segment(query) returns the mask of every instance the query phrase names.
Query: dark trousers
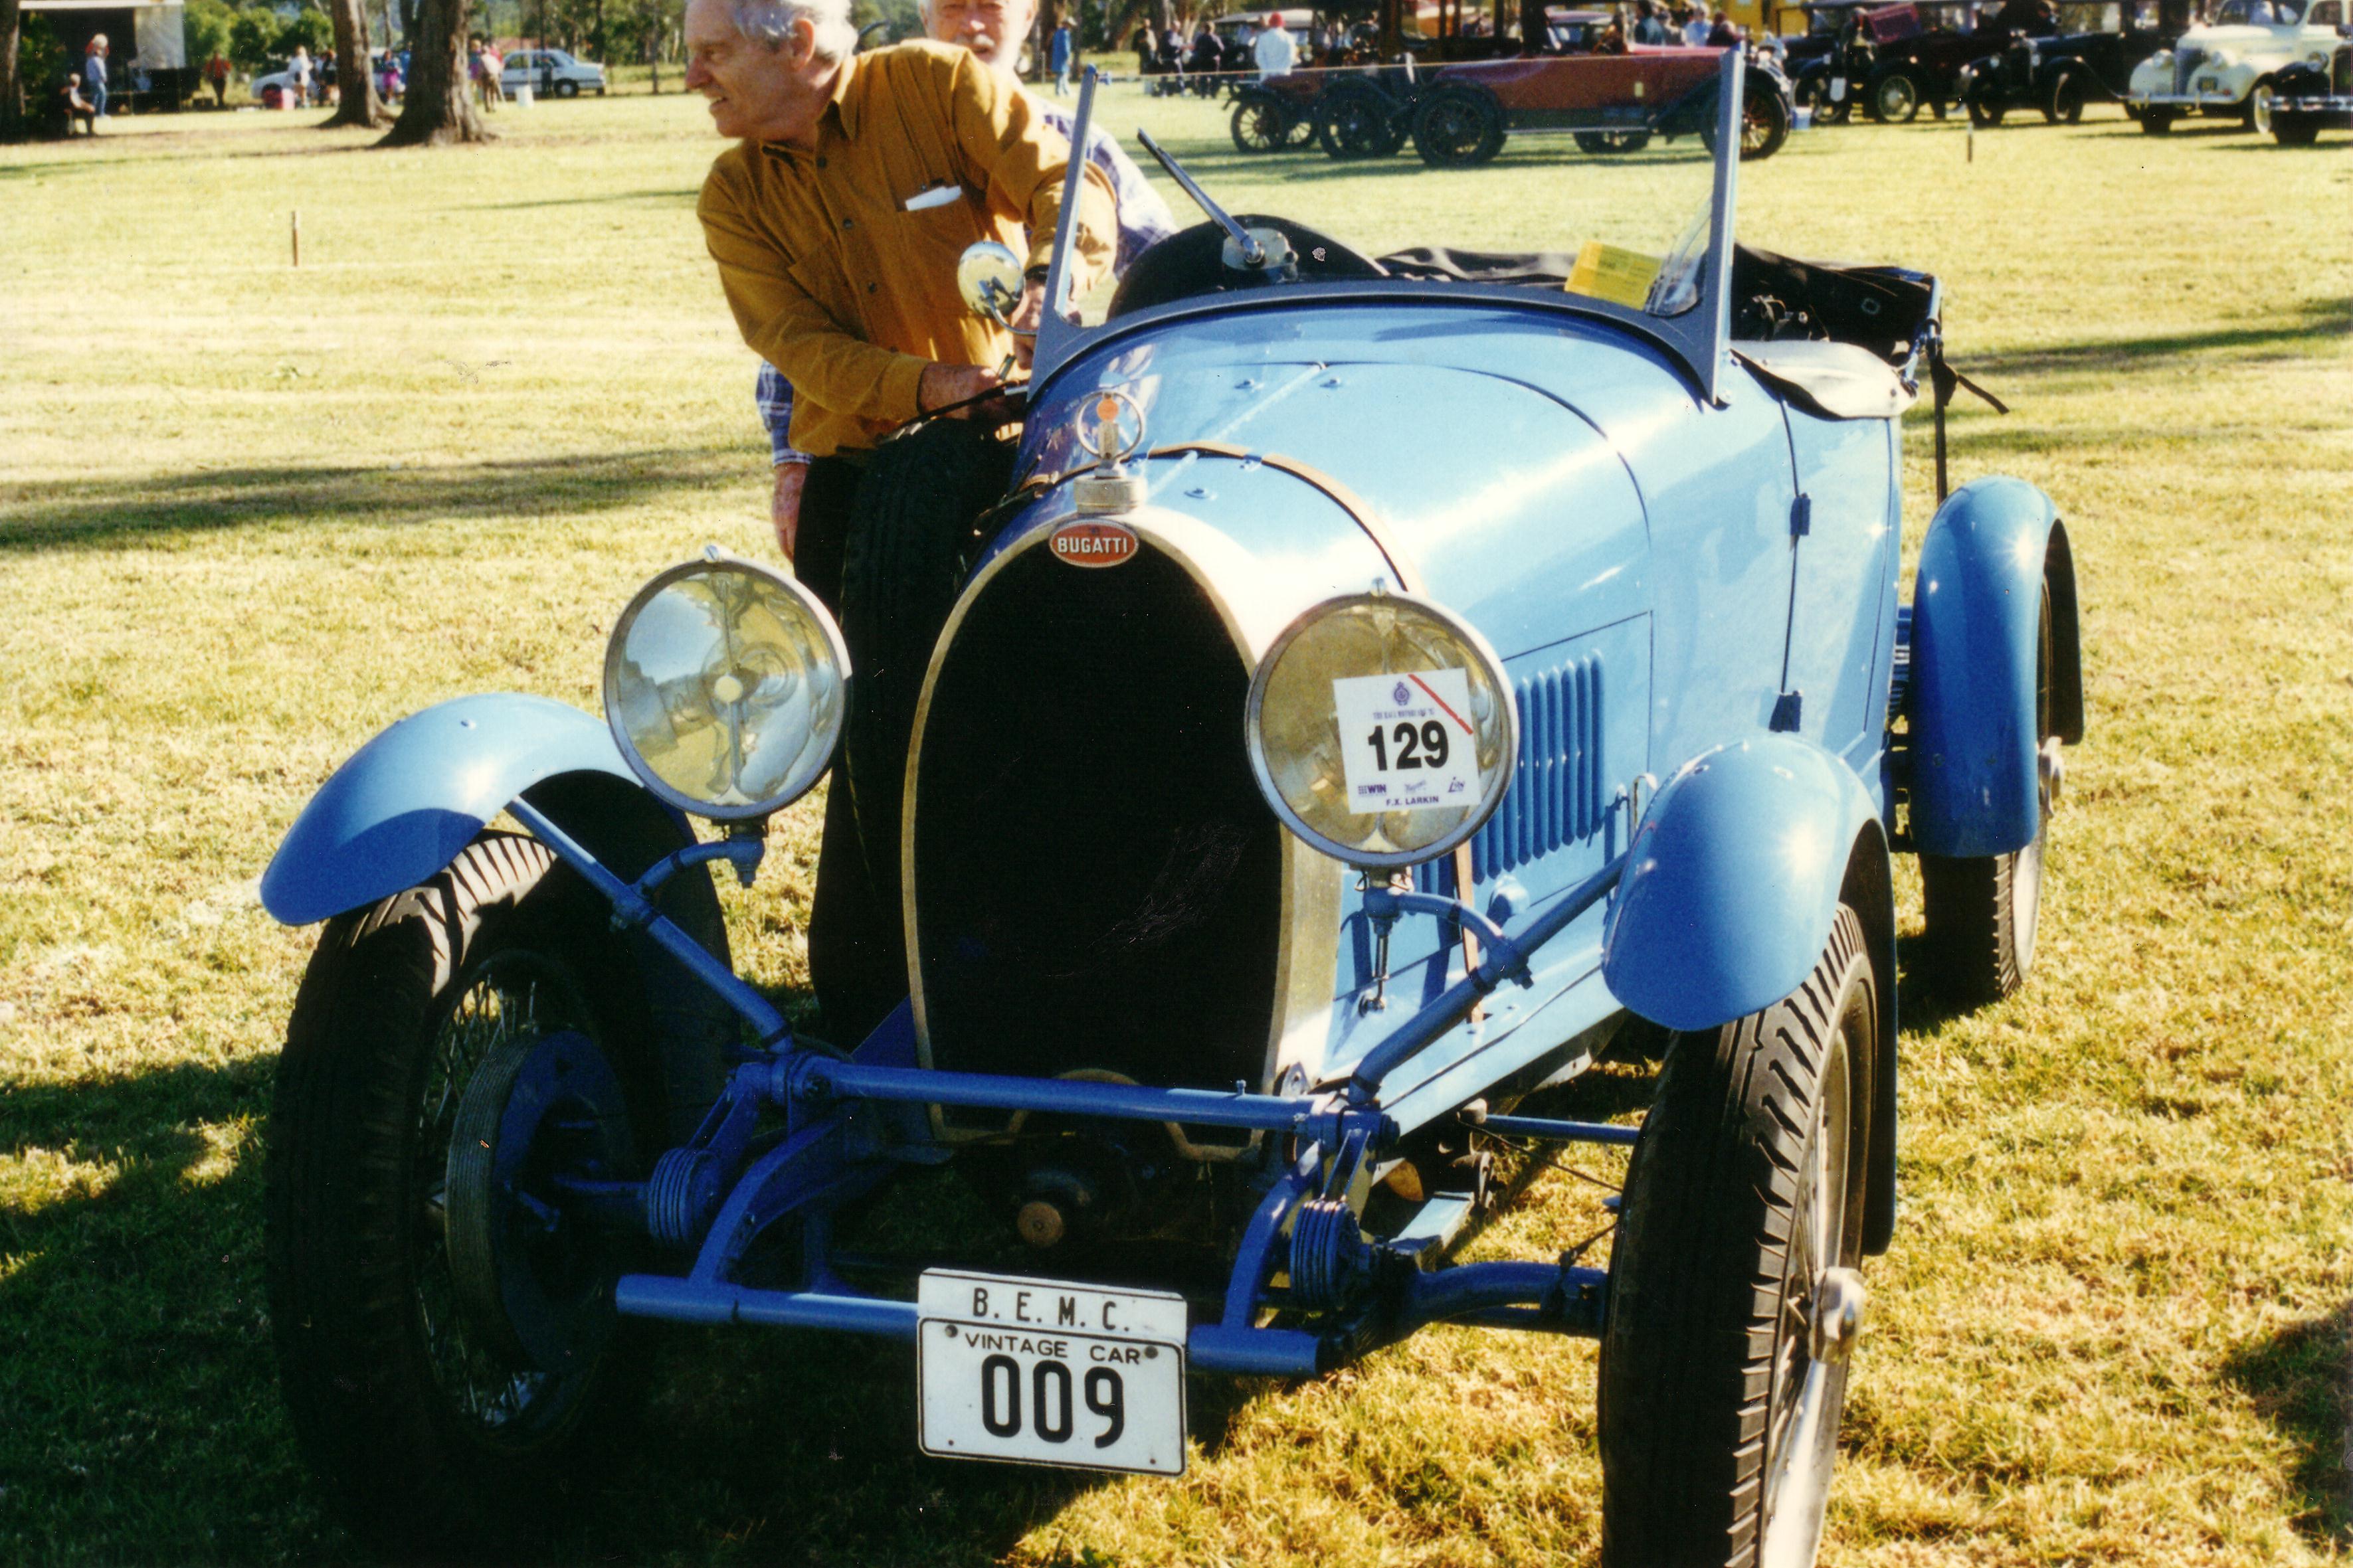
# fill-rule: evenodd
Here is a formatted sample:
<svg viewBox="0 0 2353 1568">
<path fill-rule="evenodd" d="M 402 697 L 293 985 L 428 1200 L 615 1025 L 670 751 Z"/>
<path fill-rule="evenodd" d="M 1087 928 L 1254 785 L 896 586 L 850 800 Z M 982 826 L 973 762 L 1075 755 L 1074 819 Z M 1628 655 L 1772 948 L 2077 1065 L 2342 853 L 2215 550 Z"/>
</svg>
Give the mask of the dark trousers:
<svg viewBox="0 0 2353 1568">
<path fill-rule="evenodd" d="M 823 1037 L 845 1049 L 856 1047 L 908 994 L 907 962 L 900 910 L 874 886 L 839 752 L 830 783 L 808 932 L 809 974 L 820 1005 Z M 845 552 L 863 468 L 849 458 L 832 456 L 812 461 L 803 491 L 794 563 L 798 579 L 839 619 Z M 850 649 L 853 680 L 860 650 Z"/>
</svg>

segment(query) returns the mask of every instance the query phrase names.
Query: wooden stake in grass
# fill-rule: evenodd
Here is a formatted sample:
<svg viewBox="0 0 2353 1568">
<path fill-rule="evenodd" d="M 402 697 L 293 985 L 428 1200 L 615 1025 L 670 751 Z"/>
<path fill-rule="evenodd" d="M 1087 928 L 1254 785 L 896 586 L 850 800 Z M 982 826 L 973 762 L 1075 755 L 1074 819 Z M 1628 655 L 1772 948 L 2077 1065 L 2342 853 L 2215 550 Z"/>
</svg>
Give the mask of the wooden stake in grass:
<svg viewBox="0 0 2353 1568">
<path fill-rule="evenodd" d="M 1973 164 L 1974 161 L 1974 129 L 1972 125 L 1967 132 L 1965 136 L 1966 147 L 1966 163 Z"/>
<path fill-rule="evenodd" d="M 291 264 L 296 268 L 300 267 L 301 229 L 299 209 L 292 209 L 290 217 Z"/>
</svg>

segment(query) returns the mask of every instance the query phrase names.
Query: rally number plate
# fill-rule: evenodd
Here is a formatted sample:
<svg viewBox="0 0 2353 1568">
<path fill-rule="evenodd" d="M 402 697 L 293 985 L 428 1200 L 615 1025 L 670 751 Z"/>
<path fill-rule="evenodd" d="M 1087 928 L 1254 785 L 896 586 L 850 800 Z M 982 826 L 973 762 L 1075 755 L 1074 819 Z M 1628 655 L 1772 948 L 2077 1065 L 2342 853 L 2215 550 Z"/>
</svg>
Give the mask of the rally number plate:
<svg viewBox="0 0 2353 1568">
<path fill-rule="evenodd" d="M 925 1454 L 1127 1472 L 1182 1474 L 1186 1461 L 1185 1362 L 1187 1304 L 1179 1294 L 1101 1289 L 1038 1279 L 934 1270 L 923 1274 L 919 1288 L 920 1444 Z"/>
</svg>

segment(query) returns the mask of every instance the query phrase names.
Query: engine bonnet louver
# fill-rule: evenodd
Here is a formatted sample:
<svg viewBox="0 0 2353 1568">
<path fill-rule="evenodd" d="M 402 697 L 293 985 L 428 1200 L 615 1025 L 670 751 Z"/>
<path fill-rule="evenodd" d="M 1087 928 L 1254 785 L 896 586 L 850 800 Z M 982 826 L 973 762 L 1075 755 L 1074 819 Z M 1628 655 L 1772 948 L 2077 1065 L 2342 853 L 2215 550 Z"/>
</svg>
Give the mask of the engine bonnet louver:
<svg viewBox="0 0 2353 1568">
<path fill-rule="evenodd" d="M 1606 821 L 1611 793 L 1604 765 L 1603 660 L 1597 651 L 1573 656 L 1516 682 L 1521 742 L 1513 783 L 1494 816 L 1472 841 L 1474 877 L 1482 881 L 1533 862 L 1598 832 Z M 1426 891 L 1453 892 L 1450 860 L 1419 867 L 1416 881 Z"/>
</svg>

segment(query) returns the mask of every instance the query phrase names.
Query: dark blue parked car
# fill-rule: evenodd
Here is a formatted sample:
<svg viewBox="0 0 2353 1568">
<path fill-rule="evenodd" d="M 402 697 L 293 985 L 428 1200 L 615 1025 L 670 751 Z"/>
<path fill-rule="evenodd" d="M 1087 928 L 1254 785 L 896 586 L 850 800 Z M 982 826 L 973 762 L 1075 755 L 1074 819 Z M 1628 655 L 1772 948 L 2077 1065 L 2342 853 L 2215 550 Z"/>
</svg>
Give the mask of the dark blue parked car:
<svg viewBox="0 0 2353 1568">
<path fill-rule="evenodd" d="M 263 885 L 280 920 L 327 922 L 291 1024 L 270 1135 L 269 1273 L 284 1385 L 306 1452 L 345 1514 L 396 1543 L 446 1543 L 561 1500 L 622 1406 L 644 1321 L 800 1326 L 908 1342 L 926 1452 L 1162 1474 L 1184 1468 L 1188 1372 L 1315 1376 L 1437 1321 L 1599 1338 L 1606 1559 L 1627 1564 L 1810 1563 L 1820 1531 L 1868 1257 L 1897 1221 L 1894 853 L 1923 857 L 1932 963 L 1962 998 L 1999 998 L 2028 973 L 2060 745 L 2083 732 L 2073 571 L 2052 500 L 2017 479 L 1977 479 L 1944 500 L 1900 592 L 1901 413 L 1920 387 L 1948 396 L 1935 280 L 1901 268 L 1811 265 L 1735 245 L 1739 52 L 1726 53 L 1715 145 L 1644 163 L 1623 211 L 1596 205 L 1630 159 L 1527 174 L 1530 206 L 1561 198 L 1575 251 L 1361 254 L 1293 219 L 1217 213 L 1141 258 L 1098 321 L 1049 313 L 1004 499 L 955 523 L 944 623 L 910 612 L 906 719 L 857 741 L 902 650 L 850 657 L 828 616 L 785 576 L 717 553 L 657 575 L 616 623 L 602 719 L 533 697 L 470 697 L 404 720 L 344 764 L 294 824 Z M 908 1000 L 863 1041 L 806 1038 L 732 972 L 708 864 L 754 870 L 765 820 L 824 774 L 849 725 L 849 787 L 893 822 Z M 1451 1263 L 1484 1204 L 1487 1151 L 1630 1145 L 1608 1250 Z M 900 1178 L 945 1164 L 999 1209 L 934 1257 L 881 1257 L 845 1241 Z M 1518 1103 L 1612 1054 L 1662 1062 L 1641 1122 L 1583 1123 Z M 870 518 L 922 515 L 924 466 L 879 459 L 867 482 L 907 489 Z M 978 254 L 963 281 L 977 308 L 1000 308 L 1010 256 Z M 936 423 L 905 443 L 987 439 Z"/>
</svg>

